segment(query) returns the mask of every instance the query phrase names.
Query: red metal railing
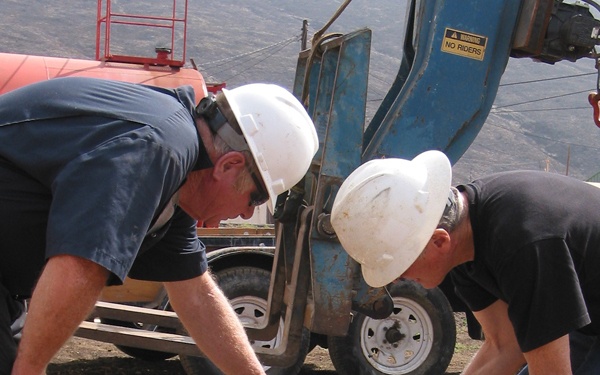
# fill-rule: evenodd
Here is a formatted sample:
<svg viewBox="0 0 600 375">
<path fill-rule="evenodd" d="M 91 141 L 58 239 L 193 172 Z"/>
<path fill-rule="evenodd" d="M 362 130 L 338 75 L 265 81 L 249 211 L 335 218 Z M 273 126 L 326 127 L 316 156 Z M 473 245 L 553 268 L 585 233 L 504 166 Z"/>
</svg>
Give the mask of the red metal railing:
<svg viewBox="0 0 600 375">
<path fill-rule="evenodd" d="M 188 1 L 184 0 L 182 6 L 179 2 L 179 9 L 177 0 L 173 0 L 171 14 L 167 16 L 132 14 L 113 11 L 111 0 L 98 0 L 96 35 L 96 60 L 107 61 L 179 67 L 183 66 L 185 62 L 187 27 L 187 17 Z M 154 55 L 144 53 L 139 55 L 131 54 L 132 48 L 125 54 L 116 54 L 111 51 L 111 39 L 114 25 L 122 25 L 122 27 L 139 29 L 137 33 L 126 33 L 130 47 L 138 47 L 152 42 L 152 35 L 144 30 L 163 29 L 170 33 L 170 45 L 164 46 L 154 46 Z M 136 7 L 149 9 L 153 6 L 164 6 L 164 2 L 156 1 L 145 1 L 149 4 L 145 7 L 143 2 L 135 1 Z M 135 35 L 141 38 L 141 44 L 133 45 L 137 41 L 128 39 Z M 177 35 L 178 31 L 182 31 L 182 35 Z"/>
</svg>

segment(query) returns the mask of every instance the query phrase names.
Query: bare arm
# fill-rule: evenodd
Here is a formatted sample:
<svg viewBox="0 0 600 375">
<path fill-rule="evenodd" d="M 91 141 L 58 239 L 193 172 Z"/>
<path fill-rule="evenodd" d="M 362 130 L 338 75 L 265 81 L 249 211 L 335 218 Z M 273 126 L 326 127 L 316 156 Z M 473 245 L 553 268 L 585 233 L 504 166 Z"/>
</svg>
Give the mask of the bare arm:
<svg viewBox="0 0 600 375">
<path fill-rule="evenodd" d="M 508 317 L 508 307 L 506 303 L 498 300 L 484 310 L 473 313 L 482 326 L 485 337 L 485 341 L 463 373 L 463 375 L 474 375 L 478 374 L 493 375 L 512 375 L 516 373 L 521 366 L 525 363 L 525 359 L 518 345 L 514 332 L 513 327 Z"/>
<path fill-rule="evenodd" d="M 181 320 L 201 351 L 220 369 L 226 374 L 234 375 L 241 374 L 253 375 L 264 374 L 262 367 L 253 350 L 242 326 L 225 297 L 207 271 L 202 276 L 189 280 L 165 283 L 171 304 Z"/>
<path fill-rule="evenodd" d="M 566 335 L 545 345 L 528 352 L 524 353 L 526 359 L 528 364 L 529 374 L 533 375 L 554 374 L 569 375 L 572 373 L 571 369 L 569 339 L 568 335 Z"/>
<path fill-rule="evenodd" d="M 24 374 L 31 375 L 44 374 L 47 365 L 62 346 L 70 337 L 78 326 L 90 313 L 108 277 L 108 271 L 97 264 L 82 258 L 66 255 L 61 255 L 50 258 L 38 282 L 33 294 L 12 374 L 17 375 Z"/>
</svg>

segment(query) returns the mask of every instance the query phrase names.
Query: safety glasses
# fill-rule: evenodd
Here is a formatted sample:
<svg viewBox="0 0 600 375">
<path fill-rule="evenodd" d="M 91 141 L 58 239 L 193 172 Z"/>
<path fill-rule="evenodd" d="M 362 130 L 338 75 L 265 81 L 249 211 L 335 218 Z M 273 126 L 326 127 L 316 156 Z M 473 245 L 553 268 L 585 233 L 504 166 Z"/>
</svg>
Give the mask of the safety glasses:
<svg viewBox="0 0 600 375">
<path fill-rule="evenodd" d="M 250 197 L 249 206 L 259 206 L 267 202 L 269 198 L 268 192 L 261 181 L 258 177 L 253 171 L 249 169 L 250 174 L 254 183 L 256 187 L 255 191 L 251 192 Z"/>
</svg>

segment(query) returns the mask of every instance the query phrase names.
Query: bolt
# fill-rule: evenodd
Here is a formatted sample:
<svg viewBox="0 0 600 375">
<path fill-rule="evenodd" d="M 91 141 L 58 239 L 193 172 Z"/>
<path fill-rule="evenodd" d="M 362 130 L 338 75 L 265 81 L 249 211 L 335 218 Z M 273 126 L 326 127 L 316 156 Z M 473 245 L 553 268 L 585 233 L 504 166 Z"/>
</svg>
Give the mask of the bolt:
<svg viewBox="0 0 600 375">
<path fill-rule="evenodd" d="M 334 238 L 336 235 L 330 220 L 330 216 L 331 215 L 322 213 L 318 216 L 317 221 L 317 231 L 323 236 L 331 238 Z"/>
</svg>

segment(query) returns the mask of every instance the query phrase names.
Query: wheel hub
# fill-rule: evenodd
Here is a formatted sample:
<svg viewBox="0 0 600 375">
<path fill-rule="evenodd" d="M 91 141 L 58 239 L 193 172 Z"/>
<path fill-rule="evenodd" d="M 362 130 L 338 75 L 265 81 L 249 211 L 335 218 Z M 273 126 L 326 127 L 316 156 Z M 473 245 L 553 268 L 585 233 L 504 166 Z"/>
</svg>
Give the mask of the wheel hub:
<svg viewBox="0 0 600 375">
<path fill-rule="evenodd" d="M 419 367 L 427 357 L 432 348 L 433 343 L 431 322 L 427 314 L 421 307 L 410 300 L 402 298 L 394 298 L 395 310 L 387 319 L 379 320 L 366 318 L 362 324 L 361 347 L 363 354 L 373 367 L 385 374 L 406 374 Z"/>
<path fill-rule="evenodd" d="M 398 322 L 394 322 L 393 326 L 388 329 L 384 328 L 385 334 L 385 340 L 390 343 L 390 344 L 395 345 L 406 337 L 400 330 L 400 325 Z"/>
</svg>

